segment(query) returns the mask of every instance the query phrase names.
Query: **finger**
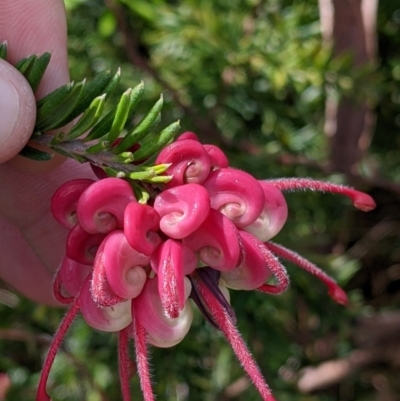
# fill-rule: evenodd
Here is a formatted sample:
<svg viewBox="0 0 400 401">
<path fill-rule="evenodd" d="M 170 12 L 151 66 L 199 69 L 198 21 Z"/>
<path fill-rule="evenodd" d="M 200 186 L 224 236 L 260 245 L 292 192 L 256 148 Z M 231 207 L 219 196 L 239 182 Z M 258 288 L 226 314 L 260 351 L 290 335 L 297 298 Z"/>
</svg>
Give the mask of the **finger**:
<svg viewBox="0 0 400 401">
<path fill-rule="evenodd" d="M 15 64 L 21 59 L 32 54 L 41 54 L 49 50 L 52 55 L 50 63 L 40 84 L 35 94 L 37 100 L 69 81 L 67 54 L 67 31 L 64 4 L 62 0 L 37 0 L 33 1 L 19 0 L 1 0 L 0 27 L 0 41 L 7 40 L 8 44 L 8 60 L 11 64 Z M 45 172 L 51 170 L 65 159 L 57 155 L 50 162 L 37 162 L 18 156 L 12 159 L 11 163 L 17 168 L 27 171 Z M 24 138 L 32 133 L 32 129 L 29 134 L 25 131 L 18 134 Z M 3 160 L 7 160 L 6 155 Z"/>
<path fill-rule="evenodd" d="M 7 161 L 14 157 L 24 146 L 28 141 L 33 131 L 36 117 L 36 105 L 34 96 L 30 86 L 24 77 L 18 71 L 5 61 L 0 58 L 0 116 L 1 120 L 0 129 L 0 163 Z"/>
<path fill-rule="evenodd" d="M 33 1 L 19 0 L 1 0 L 0 27 L 0 41 L 7 40 L 9 49 L 8 56 L 8 61 L 13 64 L 25 57 L 32 54 L 41 54 L 47 51 L 52 53 L 51 60 L 44 77 L 36 93 L 36 97 L 39 99 L 50 92 L 69 81 L 67 54 L 67 31 L 64 4 L 62 0 L 37 0 Z"/>
</svg>

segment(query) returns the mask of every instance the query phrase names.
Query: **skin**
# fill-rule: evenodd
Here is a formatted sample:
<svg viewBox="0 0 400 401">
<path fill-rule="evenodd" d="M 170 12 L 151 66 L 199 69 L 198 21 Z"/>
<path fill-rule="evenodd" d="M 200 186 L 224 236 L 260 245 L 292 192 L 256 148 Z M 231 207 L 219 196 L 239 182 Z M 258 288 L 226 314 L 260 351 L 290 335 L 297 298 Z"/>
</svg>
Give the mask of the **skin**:
<svg viewBox="0 0 400 401">
<path fill-rule="evenodd" d="M 7 62 L 0 59 L 0 140 L 0 278 L 24 295 L 38 302 L 53 305 L 58 305 L 52 294 L 53 276 L 61 261 L 65 251 L 65 240 L 68 232 L 54 221 L 50 212 L 50 202 L 52 194 L 63 183 L 75 178 L 93 178 L 90 168 L 69 160 L 65 161 L 59 156 L 48 162 L 37 162 L 25 159 L 16 155 L 27 142 L 32 132 L 36 115 L 35 98 L 39 99 L 69 81 L 67 54 L 67 32 L 64 5 L 61 0 L 2 0 L 0 6 L 0 41 L 8 40 L 8 53 Z M 52 54 L 51 62 L 37 91 L 33 94 L 26 80 L 12 65 L 33 53 L 42 53 L 49 50 Z"/>
</svg>

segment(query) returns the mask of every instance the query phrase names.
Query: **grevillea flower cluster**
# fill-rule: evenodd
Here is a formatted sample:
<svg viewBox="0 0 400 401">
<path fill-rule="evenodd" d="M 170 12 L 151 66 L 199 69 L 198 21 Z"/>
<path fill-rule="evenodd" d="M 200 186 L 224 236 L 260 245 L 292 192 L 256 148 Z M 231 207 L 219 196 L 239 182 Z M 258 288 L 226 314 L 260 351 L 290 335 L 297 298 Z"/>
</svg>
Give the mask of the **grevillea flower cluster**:
<svg viewBox="0 0 400 401">
<path fill-rule="evenodd" d="M 264 400 L 273 401 L 273 396 L 258 366 L 236 328 L 235 314 L 229 303 L 229 290 L 255 290 L 270 294 L 280 294 L 288 288 L 289 280 L 285 267 L 281 264 L 280 259 L 293 263 L 317 277 L 325 284 L 331 297 L 340 304 L 346 304 L 347 296 L 334 280 L 309 261 L 292 251 L 271 241 L 284 225 L 288 214 L 288 209 L 282 192 L 305 189 L 335 193 L 349 197 L 357 208 L 367 212 L 376 206 L 371 196 L 347 187 L 308 179 L 294 178 L 259 181 L 247 173 L 231 167 L 225 154 L 217 146 L 201 144 L 194 133 L 186 132 L 159 153 L 155 164 L 167 166 L 166 174 L 170 181 L 165 184 L 147 184 L 143 192 L 129 179 L 106 177 L 98 180 L 78 179 L 62 185 L 53 196 L 51 207 L 55 219 L 69 231 L 66 246 L 66 254 L 55 278 L 54 293 L 57 299 L 70 307 L 55 336 L 44 365 L 37 393 L 37 401 L 51 400 L 46 391 L 47 379 L 58 348 L 74 317 L 80 312 L 88 325 L 100 331 L 117 332 L 119 336 L 119 366 L 122 392 L 124 401 L 130 400 L 129 382 L 131 373 L 128 346 L 130 339 L 134 342 L 136 353 L 136 370 L 139 376 L 144 399 L 150 401 L 155 399 L 152 389 L 148 359 L 148 345 L 159 347 L 171 347 L 183 340 L 188 333 L 192 322 L 192 308 L 195 303 L 209 322 L 223 333 L 243 367 Z"/>
</svg>

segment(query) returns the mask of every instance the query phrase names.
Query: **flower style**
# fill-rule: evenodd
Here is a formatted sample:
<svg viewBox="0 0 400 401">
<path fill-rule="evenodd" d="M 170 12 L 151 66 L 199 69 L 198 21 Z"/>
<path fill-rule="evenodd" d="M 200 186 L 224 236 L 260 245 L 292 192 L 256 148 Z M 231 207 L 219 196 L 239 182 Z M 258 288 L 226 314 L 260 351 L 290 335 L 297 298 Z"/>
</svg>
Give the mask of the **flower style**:
<svg viewBox="0 0 400 401">
<path fill-rule="evenodd" d="M 124 401 L 130 401 L 129 381 L 130 377 L 128 350 L 129 340 L 133 339 L 136 351 L 136 369 L 139 376 L 144 399 L 150 401 L 155 399 L 151 384 L 147 345 L 171 347 L 183 340 L 189 331 L 193 317 L 192 306 L 194 302 L 210 324 L 223 333 L 243 367 L 264 400 L 273 401 L 273 396 L 257 364 L 235 326 L 236 316 L 229 302 L 229 289 L 255 290 L 270 294 L 280 294 L 288 288 L 289 280 L 286 270 L 278 258 L 291 262 L 318 278 L 327 286 L 329 295 L 339 304 L 346 304 L 347 296 L 334 280 L 312 263 L 289 249 L 270 241 L 282 228 L 288 216 L 287 204 L 282 192 L 305 189 L 335 193 L 349 197 L 357 208 L 367 212 L 375 207 L 373 199 L 368 195 L 350 188 L 309 179 L 297 178 L 258 181 L 249 174 L 229 167 L 228 159 L 220 149 L 213 145 L 202 145 L 194 133 L 186 132 L 160 152 L 155 163 L 170 165 L 165 173 L 172 177 L 164 186 L 152 184 L 151 196 L 137 199 L 130 180 L 119 178 L 103 178 L 96 182 L 89 180 L 75 180 L 61 186 L 53 196 L 51 209 L 56 220 L 70 232 L 66 244 L 66 255 L 55 278 L 54 291 L 56 299 L 71 306 L 55 336 L 45 361 L 37 392 L 37 401 L 50 401 L 45 385 L 58 348 L 68 328 L 79 311 L 88 325 L 97 330 L 119 333 L 119 356 L 121 387 Z"/>
</svg>

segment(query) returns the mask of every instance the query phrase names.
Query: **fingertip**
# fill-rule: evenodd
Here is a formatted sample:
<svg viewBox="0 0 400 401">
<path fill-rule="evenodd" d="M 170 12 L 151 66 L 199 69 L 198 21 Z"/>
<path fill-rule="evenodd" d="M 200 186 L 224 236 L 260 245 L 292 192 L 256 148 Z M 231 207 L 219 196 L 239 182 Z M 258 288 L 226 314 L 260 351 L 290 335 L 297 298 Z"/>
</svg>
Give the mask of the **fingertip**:
<svg viewBox="0 0 400 401">
<path fill-rule="evenodd" d="M 36 104 L 34 95 L 29 84 L 21 73 L 4 60 L 0 59 L 0 161 L 1 164 L 11 159 L 18 154 L 28 141 L 33 131 L 36 118 Z"/>
</svg>

